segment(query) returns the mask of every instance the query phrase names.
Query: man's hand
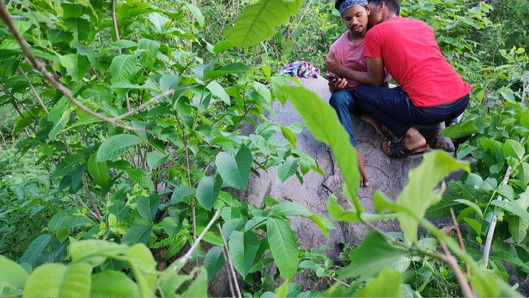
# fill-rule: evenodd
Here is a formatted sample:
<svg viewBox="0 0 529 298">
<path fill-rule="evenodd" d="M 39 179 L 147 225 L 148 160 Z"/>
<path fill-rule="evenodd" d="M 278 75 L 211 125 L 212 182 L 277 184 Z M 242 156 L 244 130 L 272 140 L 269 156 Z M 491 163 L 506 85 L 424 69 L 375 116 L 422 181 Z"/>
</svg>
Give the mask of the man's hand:
<svg viewBox="0 0 529 298">
<path fill-rule="evenodd" d="M 343 89 L 347 86 L 347 80 L 344 78 L 334 78 L 330 80 L 329 81 L 328 83 L 329 89 L 332 93 L 333 92 Z"/>
<path fill-rule="evenodd" d="M 335 53 L 335 49 L 331 49 L 331 54 L 327 55 L 326 60 L 326 66 L 328 71 L 334 73 L 338 75 L 343 76 L 341 72 L 342 65 L 340 60 Z"/>
</svg>

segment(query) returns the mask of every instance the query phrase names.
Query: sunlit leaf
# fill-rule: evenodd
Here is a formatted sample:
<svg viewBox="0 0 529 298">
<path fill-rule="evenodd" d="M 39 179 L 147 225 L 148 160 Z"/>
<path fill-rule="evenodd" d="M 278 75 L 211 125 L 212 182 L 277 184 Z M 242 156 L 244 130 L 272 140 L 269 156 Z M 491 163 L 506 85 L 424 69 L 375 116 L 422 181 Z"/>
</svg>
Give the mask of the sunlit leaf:
<svg viewBox="0 0 529 298">
<path fill-rule="evenodd" d="M 98 149 L 97 154 L 96 162 L 103 162 L 111 159 L 118 156 L 123 153 L 129 149 L 133 146 L 140 143 L 143 140 L 137 136 L 129 134 L 118 134 L 110 137 L 103 142 Z"/>
</svg>

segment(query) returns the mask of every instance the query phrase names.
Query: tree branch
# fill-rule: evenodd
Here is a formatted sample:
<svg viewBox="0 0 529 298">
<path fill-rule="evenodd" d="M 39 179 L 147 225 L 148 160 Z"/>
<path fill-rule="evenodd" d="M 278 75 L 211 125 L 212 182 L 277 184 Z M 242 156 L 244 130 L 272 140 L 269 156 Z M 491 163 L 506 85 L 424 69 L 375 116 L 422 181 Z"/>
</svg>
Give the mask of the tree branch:
<svg viewBox="0 0 529 298">
<path fill-rule="evenodd" d="M 228 260 L 228 267 L 231 274 L 231 278 L 232 278 L 235 285 L 236 290 L 237 294 L 237 297 L 241 298 L 242 297 L 240 293 L 241 293 L 238 283 L 237 278 L 229 253 L 227 245 L 227 242 L 222 232 L 222 227 L 221 229 L 220 224 L 218 224 L 218 228 L 224 244 L 225 255 Z"/>
</svg>

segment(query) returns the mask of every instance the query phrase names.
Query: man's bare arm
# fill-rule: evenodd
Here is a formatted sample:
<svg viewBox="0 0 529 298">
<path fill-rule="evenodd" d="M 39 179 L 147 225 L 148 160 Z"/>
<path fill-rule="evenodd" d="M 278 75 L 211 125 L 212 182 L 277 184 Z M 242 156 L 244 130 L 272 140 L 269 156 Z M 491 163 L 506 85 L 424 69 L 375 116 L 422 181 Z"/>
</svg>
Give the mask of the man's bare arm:
<svg viewBox="0 0 529 298">
<path fill-rule="evenodd" d="M 358 82 L 363 85 L 378 87 L 384 85 L 384 79 L 385 75 L 384 66 L 383 62 L 381 58 L 375 58 L 367 57 L 367 72 L 362 72 L 348 69 L 342 65 L 340 60 L 334 54 L 334 59 L 327 56 L 326 61 L 327 69 L 341 77 L 346 77 Z"/>
</svg>

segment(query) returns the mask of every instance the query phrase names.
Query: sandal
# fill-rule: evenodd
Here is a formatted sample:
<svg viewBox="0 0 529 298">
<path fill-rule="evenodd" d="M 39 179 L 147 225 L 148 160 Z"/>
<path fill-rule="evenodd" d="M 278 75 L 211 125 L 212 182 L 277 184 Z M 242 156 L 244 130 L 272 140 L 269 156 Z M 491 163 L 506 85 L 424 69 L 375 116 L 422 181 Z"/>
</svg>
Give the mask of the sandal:
<svg viewBox="0 0 529 298">
<path fill-rule="evenodd" d="M 429 149 L 429 145 L 427 144 L 424 145 L 419 147 L 412 150 L 409 149 L 402 144 L 402 142 L 396 142 L 386 141 L 382 143 L 382 148 L 385 154 L 393 158 L 401 158 L 410 155 L 419 154 L 423 153 Z"/>
</svg>

